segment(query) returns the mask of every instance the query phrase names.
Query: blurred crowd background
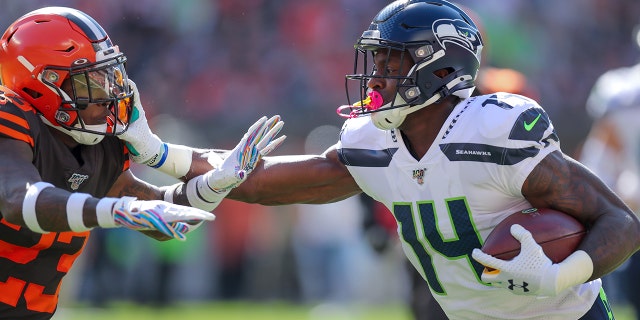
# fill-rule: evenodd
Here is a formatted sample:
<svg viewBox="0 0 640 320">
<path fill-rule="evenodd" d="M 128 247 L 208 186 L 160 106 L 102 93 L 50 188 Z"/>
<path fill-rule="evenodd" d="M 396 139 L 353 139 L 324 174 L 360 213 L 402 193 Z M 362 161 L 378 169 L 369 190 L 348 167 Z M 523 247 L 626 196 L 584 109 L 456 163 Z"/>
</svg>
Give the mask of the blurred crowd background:
<svg viewBox="0 0 640 320">
<path fill-rule="evenodd" d="M 344 75 L 353 72 L 353 44 L 388 0 L 154 0 L 64 1 L 44 0 L 22 1 L 1 0 L 0 23 L 2 31 L 21 15 L 39 7 L 54 5 L 74 7 L 90 14 L 100 23 L 128 57 L 127 71 L 140 90 L 142 102 L 153 129 L 166 141 L 201 147 L 233 148 L 248 126 L 263 115 L 282 114 L 288 139 L 276 154 L 319 152 L 336 141 L 343 120 L 334 113 L 338 106 L 346 103 Z M 126 230 L 95 230 L 77 268 L 71 272 L 63 291 L 63 304 L 79 302 L 102 307 L 117 299 L 162 305 L 191 300 L 285 300 L 299 302 L 390 302 L 407 300 L 408 284 L 404 258 L 396 244 L 378 245 L 363 227 L 372 206 L 363 198 L 355 198 L 335 204 L 322 206 L 301 205 L 277 207 L 264 207 L 225 200 L 216 211 L 217 220 L 198 229 L 186 242 L 158 243 Z M 484 65 L 518 70 L 526 77 L 530 91 L 551 116 L 566 153 L 576 155 L 593 121 L 584 109 L 587 96 L 597 77 L 607 70 L 637 63 L 640 52 L 632 38 L 632 31 L 640 22 L 640 0 L 459 0 L 478 16 L 486 37 Z M 137 175 L 157 184 L 173 184 L 174 180 L 134 165 Z"/>
</svg>

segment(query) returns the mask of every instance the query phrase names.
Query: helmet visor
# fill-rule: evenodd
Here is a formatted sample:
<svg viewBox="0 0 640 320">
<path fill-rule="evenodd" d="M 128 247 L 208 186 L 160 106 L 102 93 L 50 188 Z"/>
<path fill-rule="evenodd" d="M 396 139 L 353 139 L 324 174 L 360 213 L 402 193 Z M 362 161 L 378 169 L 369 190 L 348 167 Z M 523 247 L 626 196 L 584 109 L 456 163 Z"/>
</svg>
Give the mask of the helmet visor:
<svg viewBox="0 0 640 320">
<path fill-rule="evenodd" d="M 71 112 L 77 112 L 77 121 L 70 126 L 61 124 L 69 129 L 85 131 L 96 133 L 87 128 L 86 124 L 78 112 L 87 108 L 88 104 L 96 104 L 104 106 L 110 111 L 107 120 L 109 128 L 105 134 L 120 134 L 127 130 L 132 110 L 132 91 L 128 84 L 126 72 L 124 65 L 125 58 L 122 56 L 90 65 L 69 69 L 69 76 L 70 84 L 65 91 L 69 99 L 63 99 L 60 111 Z"/>
</svg>

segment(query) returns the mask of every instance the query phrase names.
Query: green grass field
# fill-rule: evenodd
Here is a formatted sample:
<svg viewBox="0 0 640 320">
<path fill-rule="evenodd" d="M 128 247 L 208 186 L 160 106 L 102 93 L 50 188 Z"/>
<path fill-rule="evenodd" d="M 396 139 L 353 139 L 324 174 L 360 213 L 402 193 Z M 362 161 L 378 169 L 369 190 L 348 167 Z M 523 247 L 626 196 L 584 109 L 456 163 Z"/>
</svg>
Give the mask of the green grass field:
<svg viewBox="0 0 640 320">
<path fill-rule="evenodd" d="M 225 303 L 217 303 L 187 304 L 164 308 L 153 308 L 146 306 L 140 306 L 128 303 L 116 304 L 109 308 L 103 309 L 88 308 L 79 306 L 72 308 L 61 308 L 52 320 L 84 320 L 88 319 L 97 320 L 200 320 L 205 319 L 228 320 L 408 320 L 412 319 L 406 307 L 401 305 L 373 305 L 351 306 L 346 309 L 331 305 L 323 305 L 315 307 L 296 305 L 285 303 L 249 303 L 245 302 Z M 615 315 L 617 320 L 632 320 L 636 319 L 631 309 L 625 306 L 614 306 Z"/>
<path fill-rule="evenodd" d="M 333 305 L 322 305 L 314 307 L 289 304 L 285 303 L 246 303 L 242 302 L 232 303 L 189 304 L 175 306 L 168 308 L 154 308 L 129 304 L 116 304 L 109 308 L 100 309 L 80 307 L 68 308 L 61 308 L 56 314 L 52 320 L 192 320 L 212 319 L 225 320 L 322 320 L 326 319 L 337 320 L 411 320 L 407 309 L 403 306 L 397 305 L 374 306 L 370 305 L 356 306 L 350 306 L 346 309 Z"/>
</svg>

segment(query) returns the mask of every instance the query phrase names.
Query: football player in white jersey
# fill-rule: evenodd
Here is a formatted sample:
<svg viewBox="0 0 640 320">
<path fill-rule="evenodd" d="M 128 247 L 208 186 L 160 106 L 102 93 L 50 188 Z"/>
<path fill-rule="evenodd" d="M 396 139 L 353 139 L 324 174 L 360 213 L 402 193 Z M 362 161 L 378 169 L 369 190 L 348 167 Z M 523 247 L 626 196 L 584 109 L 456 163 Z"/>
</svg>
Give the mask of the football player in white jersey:
<svg viewBox="0 0 640 320">
<path fill-rule="evenodd" d="M 335 202 L 364 192 L 390 209 L 398 223 L 398 231 L 407 257 L 428 283 L 434 296 L 451 319 L 612 319 L 613 315 L 607 302 L 599 278 L 615 269 L 637 250 L 640 243 L 640 223 L 631 210 L 598 177 L 561 151 L 558 137 L 548 115 L 535 101 L 515 94 L 499 93 L 470 98 L 480 61 L 482 39 L 473 21 L 459 8 L 444 0 L 398 0 L 384 7 L 375 17 L 356 45 L 356 72 L 346 78 L 359 82 L 362 91 L 360 101 L 337 110 L 347 117 L 337 143 L 320 155 L 264 157 L 243 184 L 229 192 L 228 198 L 267 205 Z M 515 226 L 511 232 L 522 244 L 521 253 L 511 261 L 501 261 L 478 250 L 494 226 L 510 214 L 529 207 L 549 207 L 574 216 L 590 229 L 580 247 L 562 263 L 553 264 L 525 229 Z M 484 273 L 484 265 L 496 269 L 495 273 Z"/>
</svg>

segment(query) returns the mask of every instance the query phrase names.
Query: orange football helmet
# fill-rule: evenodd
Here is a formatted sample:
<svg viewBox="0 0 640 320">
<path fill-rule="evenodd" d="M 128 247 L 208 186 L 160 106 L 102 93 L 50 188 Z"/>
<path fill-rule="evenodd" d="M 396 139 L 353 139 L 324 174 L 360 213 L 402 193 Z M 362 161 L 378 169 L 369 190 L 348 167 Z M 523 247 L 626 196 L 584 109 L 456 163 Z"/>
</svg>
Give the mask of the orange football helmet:
<svg viewBox="0 0 640 320">
<path fill-rule="evenodd" d="M 103 28 L 90 16 L 78 10 L 64 7 L 47 7 L 30 12 L 16 20 L 5 32 L 0 40 L 0 79 L 3 84 L 17 93 L 31 104 L 45 119 L 48 124 L 70 135 L 80 143 L 91 144 L 99 142 L 103 136 L 119 134 L 127 129 L 131 113 L 132 90 L 129 86 L 124 65 L 127 59 L 112 42 Z M 111 110 L 105 124 L 93 125 L 84 122 L 78 111 L 84 109 L 91 103 L 102 104 Z"/>
</svg>

